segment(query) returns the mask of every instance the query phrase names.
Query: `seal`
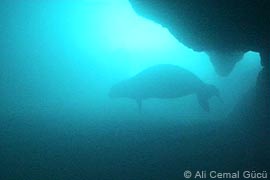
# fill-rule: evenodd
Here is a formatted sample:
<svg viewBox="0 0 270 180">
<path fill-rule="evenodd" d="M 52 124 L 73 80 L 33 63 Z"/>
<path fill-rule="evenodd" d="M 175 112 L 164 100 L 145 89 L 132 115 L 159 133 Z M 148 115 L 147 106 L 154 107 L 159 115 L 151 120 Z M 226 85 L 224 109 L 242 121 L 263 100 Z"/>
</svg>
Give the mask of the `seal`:
<svg viewBox="0 0 270 180">
<path fill-rule="evenodd" d="M 197 95 L 198 102 L 203 109 L 208 112 L 210 111 L 209 104 L 209 99 L 214 96 L 220 97 L 219 91 L 214 85 L 206 84 L 195 75 L 191 72 L 185 69 L 175 65 L 165 64 L 160 64 L 148 68 L 139 73 L 133 77 L 122 81 L 112 86 L 108 95 L 112 98 L 121 98 L 121 97 L 133 99 L 137 101 L 140 111 L 142 107 L 142 101 L 151 98 L 167 99 L 172 98 L 178 98 L 193 94 Z"/>
</svg>

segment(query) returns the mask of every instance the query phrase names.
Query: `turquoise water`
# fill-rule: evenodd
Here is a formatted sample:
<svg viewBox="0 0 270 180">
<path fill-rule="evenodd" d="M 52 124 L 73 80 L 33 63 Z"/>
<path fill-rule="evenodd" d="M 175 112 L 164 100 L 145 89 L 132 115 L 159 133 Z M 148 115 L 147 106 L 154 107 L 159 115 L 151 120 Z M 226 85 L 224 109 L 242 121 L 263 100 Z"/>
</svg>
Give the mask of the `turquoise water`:
<svg viewBox="0 0 270 180">
<path fill-rule="evenodd" d="M 108 0 L 60 1 L 0 1 L 0 88 L 1 96 L 0 106 L 1 123 L 0 139 L 1 143 L 0 158 L 0 179 L 152 179 L 171 179 L 182 178 L 183 169 L 193 168 L 212 167 L 218 164 L 214 157 L 202 157 L 201 152 L 210 152 L 222 159 L 221 153 L 227 152 L 225 148 L 217 148 L 220 142 L 227 140 L 226 135 L 215 136 L 223 125 L 231 122 L 225 120 L 243 93 L 255 85 L 256 77 L 260 69 L 258 53 L 247 52 L 242 61 L 238 63 L 232 73 L 227 77 L 218 77 L 206 53 L 196 52 L 186 47 L 175 39 L 165 27 L 139 16 L 135 13 L 127 0 L 112 1 Z M 177 65 L 191 71 L 203 81 L 215 85 L 219 88 L 224 101 L 223 103 L 214 98 L 210 100 L 211 112 L 207 113 L 202 110 L 194 96 L 168 100 L 152 99 L 146 100 L 142 112 L 138 111 L 137 104 L 129 99 L 110 99 L 107 94 L 113 84 L 130 77 L 151 66 L 164 63 Z M 200 146 L 210 141 L 210 145 Z"/>
</svg>

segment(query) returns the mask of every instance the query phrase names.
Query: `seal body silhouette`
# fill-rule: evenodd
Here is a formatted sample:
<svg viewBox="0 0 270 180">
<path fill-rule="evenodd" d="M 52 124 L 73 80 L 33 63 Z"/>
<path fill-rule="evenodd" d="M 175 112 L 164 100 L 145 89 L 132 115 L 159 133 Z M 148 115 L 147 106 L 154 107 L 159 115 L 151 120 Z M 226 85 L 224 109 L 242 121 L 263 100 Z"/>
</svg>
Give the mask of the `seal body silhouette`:
<svg viewBox="0 0 270 180">
<path fill-rule="evenodd" d="M 136 100 L 141 110 L 143 100 L 151 98 L 158 98 L 162 99 L 166 98 L 177 98 L 186 96 L 191 94 L 195 94 L 201 107 L 206 111 L 209 111 L 209 104 L 208 100 L 213 96 L 219 96 L 219 92 L 217 88 L 213 85 L 207 84 L 202 81 L 195 75 L 191 72 L 185 69 L 175 65 L 163 64 L 157 65 L 148 68 L 127 80 L 124 80 L 114 85 L 111 89 L 109 93 L 109 97 L 116 98 L 123 97 L 130 98 Z"/>
</svg>

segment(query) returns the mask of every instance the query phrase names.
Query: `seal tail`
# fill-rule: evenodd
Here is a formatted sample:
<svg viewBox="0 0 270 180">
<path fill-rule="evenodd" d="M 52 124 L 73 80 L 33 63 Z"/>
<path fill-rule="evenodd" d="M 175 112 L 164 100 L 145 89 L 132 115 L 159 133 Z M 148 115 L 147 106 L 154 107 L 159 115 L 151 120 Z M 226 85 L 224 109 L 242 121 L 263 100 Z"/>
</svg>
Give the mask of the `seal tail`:
<svg viewBox="0 0 270 180">
<path fill-rule="evenodd" d="M 197 98 L 200 105 L 203 109 L 204 111 L 209 112 L 210 112 L 209 102 L 209 98 L 208 97 L 203 95 L 204 94 L 199 93 L 198 95 L 197 93 Z"/>
<path fill-rule="evenodd" d="M 209 104 L 209 99 L 214 96 L 215 96 L 221 99 L 222 100 L 220 96 L 219 90 L 213 85 L 207 84 L 205 84 L 203 88 L 197 93 L 197 98 L 200 105 L 204 110 L 208 112 L 210 111 Z"/>
</svg>

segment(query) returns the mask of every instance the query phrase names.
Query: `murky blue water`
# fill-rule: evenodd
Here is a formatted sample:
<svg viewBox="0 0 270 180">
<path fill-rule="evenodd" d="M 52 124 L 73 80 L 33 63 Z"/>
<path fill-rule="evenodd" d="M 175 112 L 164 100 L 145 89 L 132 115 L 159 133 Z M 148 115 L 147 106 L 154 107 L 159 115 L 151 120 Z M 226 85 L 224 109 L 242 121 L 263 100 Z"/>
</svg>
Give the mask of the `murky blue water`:
<svg viewBox="0 0 270 180">
<path fill-rule="evenodd" d="M 225 117 L 231 112 L 243 93 L 255 85 L 257 75 L 260 69 L 258 54 L 251 52 L 246 53 L 242 61 L 237 64 L 233 72 L 227 78 L 218 76 L 205 53 L 194 52 L 180 43 L 162 26 L 137 15 L 133 10 L 127 0 L 112 1 L 108 0 L 60 1 L 4 1 L 0 2 L 0 121 L 0 179 L 73 179 L 181 179 L 185 169 L 210 169 L 222 164 L 221 168 L 230 164 L 226 156 L 241 159 L 241 153 L 223 155 L 230 152 L 227 147 L 240 148 L 238 142 L 229 147 L 233 138 L 227 138 L 231 131 L 227 125 L 233 123 Z M 145 101 L 140 113 L 135 101 L 128 99 L 112 99 L 107 96 L 112 85 L 122 80 L 130 77 L 151 66 L 164 63 L 177 65 L 191 71 L 203 81 L 217 86 L 220 90 L 224 103 L 214 98 L 210 100 L 211 113 L 204 112 L 198 104 L 196 97 L 192 95 L 176 99 L 150 99 Z"/>
</svg>

